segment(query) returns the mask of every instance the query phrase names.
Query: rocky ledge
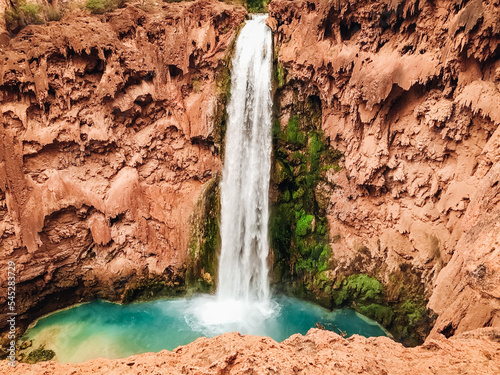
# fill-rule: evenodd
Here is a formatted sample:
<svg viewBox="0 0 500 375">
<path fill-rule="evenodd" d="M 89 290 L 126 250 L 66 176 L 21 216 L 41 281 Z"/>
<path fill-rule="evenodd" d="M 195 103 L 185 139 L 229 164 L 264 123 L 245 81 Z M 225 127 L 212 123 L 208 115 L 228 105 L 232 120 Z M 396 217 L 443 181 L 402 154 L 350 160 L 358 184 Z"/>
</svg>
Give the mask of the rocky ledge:
<svg viewBox="0 0 500 375">
<path fill-rule="evenodd" d="M 254 336 L 243 336 L 238 333 L 229 333 L 213 338 L 200 338 L 188 345 L 179 347 L 174 350 L 143 354 L 116 360 L 98 359 L 75 365 L 52 362 L 45 362 L 32 365 L 18 364 L 14 372 L 5 361 L 0 363 L 0 373 L 45 375 L 72 374 L 198 374 L 319 374 L 423 374 L 463 374 L 467 373 L 487 375 L 500 373 L 500 330 L 484 328 L 458 335 L 449 339 L 430 339 L 424 345 L 414 348 L 406 348 L 386 337 L 366 338 L 356 335 L 346 339 L 330 331 L 312 329 L 304 336 L 297 334 L 280 343 L 269 338 Z"/>
</svg>

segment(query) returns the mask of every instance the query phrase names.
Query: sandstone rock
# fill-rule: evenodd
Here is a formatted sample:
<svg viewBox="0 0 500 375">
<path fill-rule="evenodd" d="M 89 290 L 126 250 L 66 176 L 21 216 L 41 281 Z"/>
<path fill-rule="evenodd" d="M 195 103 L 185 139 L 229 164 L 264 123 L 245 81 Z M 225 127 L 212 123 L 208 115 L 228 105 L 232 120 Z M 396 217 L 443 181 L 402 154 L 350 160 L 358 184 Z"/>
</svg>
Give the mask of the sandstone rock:
<svg viewBox="0 0 500 375">
<path fill-rule="evenodd" d="M 329 220 L 331 243 L 337 275 L 368 272 L 389 283 L 390 277 L 399 270 L 408 269 L 425 285 L 425 298 L 432 297 L 428 307 L 441 314 L 433 333 L 444 330 L 447 335 L 485 326 L 499 326 L 496 275 L 500 269 L 494 258 L 497 251 L 499 195 L 497 184 L 499 117 L 498 47 L 500 43 L 500 9 L 497 1 L 472 1 L 460 5 L 444 0 L 433 3 L 411 1 L 389 2 L 305 0 L 301 1 L 275 0 L 268 6 L 279 52 L 277 60 L 285 72 L 287 84 L 281 89 L 282 107 L 291 107 L 296 98 L 321 100 L 322 128 L 332 147 L 344 152 L 343 170 L 327 177 L 337 188 L 331 191 L 326 215 Z M 468 275 L 481 274 L 481 280 Z M 285 113 L 280 123 L 286 123 Z"/>
<path fill-rule="evenodd" d="M 75 365 L 52 362 L 44 362 L 33 365 L 18 364 L 14 370 L 4 361 L 0 362 L 0 372 L 7 374 L 64 374 L 68 373 L 89 374 L 99 373 L 142 374 L 248 374 L 292 373 L 305 374 L 433 374 L 439 373 L 454 374 L 470 373 L 485 374 L 497 374 L 500 370 L 500 331 L 491 329 L 476 330 L 450 339 L 428 340 L 423 346 L 415 348 L 406 348 L 386 337 L 366 338 L 355 335 L 346 339 L 332 332 L 318 329 L 312 329 L 304 336 L 297 334 L 280 343 L 269 338 L 228 333 L 214 338 L 200 338 L 188 345 L 179 347 L 172 351 L 162 351 L 158 353 L 147 353 L 117 360 L 98 359 Z"/>
<path fill-rule="evenodd" d="M 155 275 L 176 280 L 184 271 L 190 237 L 190 217 L 203 187 L 220 169 L 219 145 L 214 132 L 218 103 L 216 78 L 226 63 L 226 57 L 237 27 L 245 19 L 246 11 L 243 7 L 208 0 L 163 4 L 149 13 L 131 5 L 99 17 L 78 11 L 67 13 L 62 21 L 24 28 L 0 50 L 0 199 L 1 261 L 16 261 L 18 272 L 17 304 L 20 330 L 35 317 L 92 296 L 119 300 L 127 284 L 138 278 Z M 6 305 L 6 296 L 0 296 L 0 305 Z M 6 284 L 6 273 L 0 279 L 3 288 Z"/>
</svg>

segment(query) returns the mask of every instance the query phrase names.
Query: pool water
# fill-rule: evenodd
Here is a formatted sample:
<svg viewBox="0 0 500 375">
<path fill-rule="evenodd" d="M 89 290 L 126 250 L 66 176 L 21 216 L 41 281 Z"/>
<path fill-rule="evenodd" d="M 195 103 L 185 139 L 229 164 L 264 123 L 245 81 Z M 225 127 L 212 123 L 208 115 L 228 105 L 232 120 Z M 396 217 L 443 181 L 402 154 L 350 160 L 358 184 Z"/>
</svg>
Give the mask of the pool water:
<svg viewBox="0 0 500 375">
<path fill-rule="evenodd" d="M 101 301 L 94 301 L 56 312 L 40 319 L 34 326 L 27 331 L 23 339 L 33 340 L 32 350 L 42 345 L 56 352 L 55 360 L 64 363 L 76 363 L 96 358 L 121 358 L 145 352 L 155 352 L 165 349 L 172 350 L 178 346 L 187 344 L 202 336 L 212 337 L 222 333 L 236 331 L 245 334 L 268 336 L 277 341 L 282 341 L 296 333 L 304 334 L 318 323 L 330 330 L 349 336 L 355 334 L 367 337 L 374 336 L 386 336 L 384 329 L 378 324 L 348 309 L 330 311 L 314 304 L 289 297 L 277 296 L 268 304 L 246 304 L 236 301 L 221 302 L 214 296 L 198 296 L 193 298 L 160 300 L 123 305 Z"/>
</svg>

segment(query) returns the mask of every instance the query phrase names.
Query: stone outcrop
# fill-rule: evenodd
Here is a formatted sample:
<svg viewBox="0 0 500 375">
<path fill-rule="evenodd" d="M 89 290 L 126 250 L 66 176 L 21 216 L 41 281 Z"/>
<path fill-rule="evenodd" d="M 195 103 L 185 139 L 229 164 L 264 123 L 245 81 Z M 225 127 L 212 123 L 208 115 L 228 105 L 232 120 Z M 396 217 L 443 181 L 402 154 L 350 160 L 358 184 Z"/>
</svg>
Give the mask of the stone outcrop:
<svg viewBox="0 0 500 375">
<path fill-rule="evenodd" d="M 159 276 L 170 287 L 182 285 L 190 238 L 190 218 L 205 184 L 220 171 L 220 125 L 227 71 L 227 54 L 246 13 L 245 8 L 214 1 L 202 0 L 190 3 L 165 4 L 148 13 L 132 5 L 101 16 L 94 16 L 78 11 L 68 14 L 62 21 L 24 28 L 1 52 L 0 81 L 0 214 L 1 262 L 15 261 L 17 270 L 17 309 L 20 329 L 36 317 L 93 295 L 119 301 L 125 290 L 139 279 Z M 0 276 L 2 288 L 6 287 L 7 272 Z M 0 295 L 0 305 L 6 307 L 6 294 Z"/>
<path fill-rule="evenodd" d="M 269 26 L 274 29 L 277 49 L 278 76 L 282 76 L 279 91 L 282 129 L 288 121 L 296 100 L 321 102 L 321 128 L 331 147 L 343 152 L 340 172 L 331 168 L 326 175 L 326 183 L 317 186 L 315 195 L 328 198 L 325 204 L 330 230 L 330 242 L 334 267 L 328 273 L 333 280 L 354 273 L 369 273 L 391 287 L 402 272 L 422 283 L 424 297 L 431 300 L 427 306 L 439 315 L 433 333 L 449 335 L 476 328 L 500 325 L 499 273 L 500 237 L 499 133 L 500 117 L 500 23 L 500 4 L 496 1 L 379 1 L 273 0 L 269 6 Z"/>
<path fill-rule="evenodd" d="M 14 370 L 4 361 L 0 363 L 0 372 L 7 374 L 49 374 L 54 375 L 71 373 L 80 374 L 207 374 L 386 374 L 461 374 L 465 373 L 484 374 L 498 374 L 500 370 L 500 331 L 491 329 L 483 329 L 462 334 L 450 339 L 429 340 L 423 346 L 415 348 L 406 348 L 386 337 L 366 338 L 355 335 L 347 340 L 332 332 L 312 329 L 304 336 L 296 334 L 280 344 L 269 338 L 228 333 L 212 338 L 200 338 L 188 345 L 179 347 L 171 352 L 148 353 L 117 360 L 98 359 L 75 365 L 45 362 L 34 365 L 18 364 Z"/>
</svg>

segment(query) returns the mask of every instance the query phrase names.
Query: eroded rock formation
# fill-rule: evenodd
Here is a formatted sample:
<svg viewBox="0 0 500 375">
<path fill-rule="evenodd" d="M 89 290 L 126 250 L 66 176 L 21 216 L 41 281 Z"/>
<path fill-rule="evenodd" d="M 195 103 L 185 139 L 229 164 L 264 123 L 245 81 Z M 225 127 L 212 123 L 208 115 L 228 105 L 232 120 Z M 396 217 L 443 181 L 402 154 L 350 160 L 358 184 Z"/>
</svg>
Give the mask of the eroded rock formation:
<svg viewBox="0 0 500 375">
<path fill-rule="evenodd" d="M 344 154 L 340 171 L 329 170 L 323 183 L 319 183 L 315 192 L 318 198 L 326 196 L 325 208 L 330 230 L 330 241 L 334 265 L 327 275 L 333 280 L 355 273 L 369 273 L 396 291 L 402 275 L 411 275 L 411 283 L 423 283 L 421 294 L 430 299 L 428 307 L 439 315 L 432 334 L 442 333 L 447 336 L 475 328 L 500 325 L 499 273 L 500 243 L 499 127 L 500 123 L 500 4 L 496 1 L 402 1 L 388 2 L 307 0 L 302 1 L 274 0 L 269 5 L 269 24 L 274 30 L 278 52 L 279 100 L 281 128 L 288 126 L 296 101 L 321 102 L 321 129 L 331 146 Z"/>
<path fill-rule="evenodd" d="M 205 183 L 220 171 L 220 113 L 227 77 L 227 54 L 238 25 L 245 19 L 246 11 L 243 7 L 202 0 L 184 4 L 165 4 L 156 11 L 148 13 L 132 6 L 98 17 L 73 12 L 59 23 L 26 27 L 2 50 L 0 72 L 0 214 L 1 262 L 15 261 L 17 269 L 17 311 L 21 320 L 19 327 L 35 317 L 89 296 L 98 296 L 114 300 L 122 298 L 125 289 L 141 278 L 158 275 L 172 287 L 181 285 L 190 241 L 190 218 Z M 7 273 L 0 275 L 2 289 L 6 286 Z M 6 295 L 1 295 L 0 304 L 6 307 Z"/>
</svg>

